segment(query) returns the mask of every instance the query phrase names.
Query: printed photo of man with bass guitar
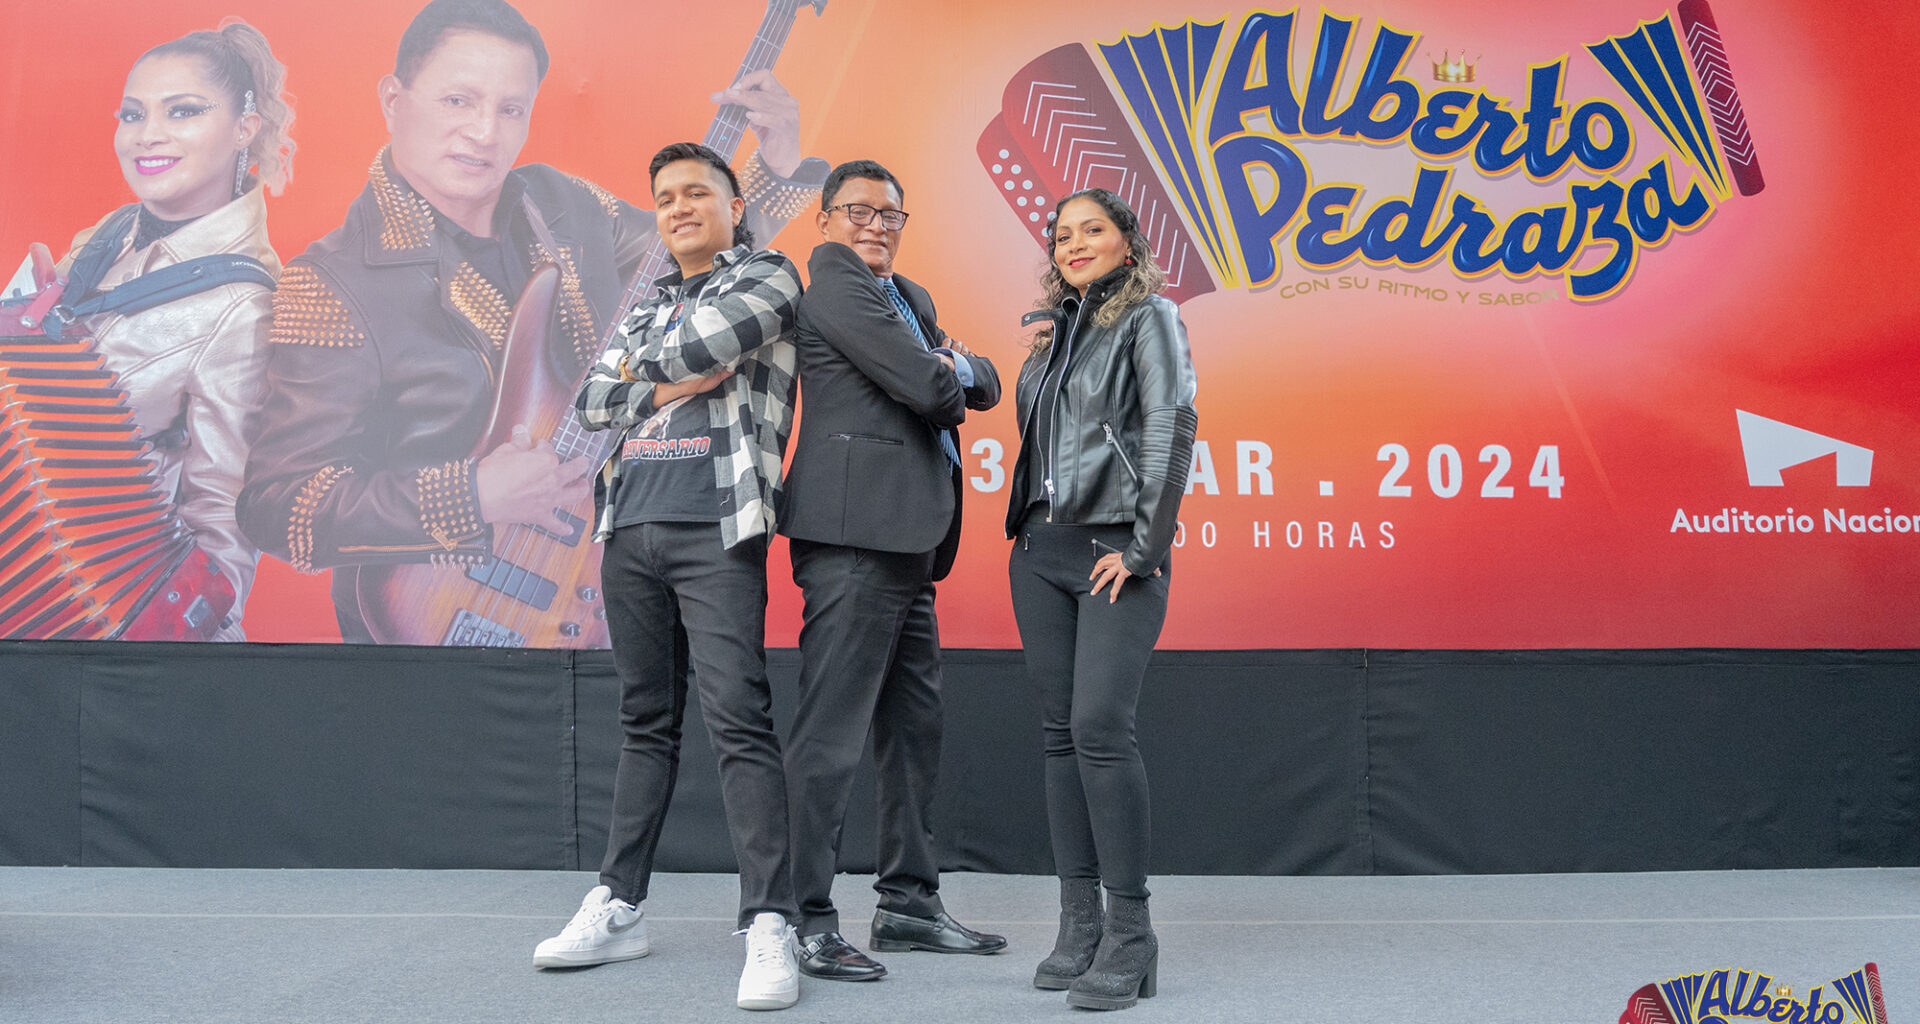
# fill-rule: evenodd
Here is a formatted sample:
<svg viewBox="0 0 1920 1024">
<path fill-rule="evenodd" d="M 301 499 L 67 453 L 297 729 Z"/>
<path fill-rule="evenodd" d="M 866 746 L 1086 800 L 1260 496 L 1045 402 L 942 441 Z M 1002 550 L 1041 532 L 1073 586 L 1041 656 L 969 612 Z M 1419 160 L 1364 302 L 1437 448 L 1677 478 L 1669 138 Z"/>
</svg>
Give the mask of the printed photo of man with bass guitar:
<svg viewBox="0 0 1920 1024">
<path fill-rule="evenodd" d="M 610 326 L 667 264 L 652 212 L 636 208 L 597 185 L 545 165 L 514 166 L 529 133 L 549 58 L 540 34 L 506 0 L 433 0 L 414 18 L 377 93 L 391 141 L 372 158 L 368 183 L 339 227 L 289 262 L 275 299 L 266 405 L 237 508 L 242 529 L 262 549 L 306 573 L 332 569 L 331 593 L 344 642 L 604 648 L 607 636 L 587 474 L 604 460 L 605 435 L 583 431 L 570 404 L 575 387 L 601 350 Z M 707 144 L 729 156 L 750 124 L 761 146 L 740 172 L 748 228 L 771 239 L 794 213 L 816 202 L 826 163 L 800 157 L 798 105 L 770 72 L 780 48 L 755 43 L 732 86 L 712 96 L 721 106 Z M 773 0 L 759 37 L 783 38 L 797 4 Z"/>
</svg>

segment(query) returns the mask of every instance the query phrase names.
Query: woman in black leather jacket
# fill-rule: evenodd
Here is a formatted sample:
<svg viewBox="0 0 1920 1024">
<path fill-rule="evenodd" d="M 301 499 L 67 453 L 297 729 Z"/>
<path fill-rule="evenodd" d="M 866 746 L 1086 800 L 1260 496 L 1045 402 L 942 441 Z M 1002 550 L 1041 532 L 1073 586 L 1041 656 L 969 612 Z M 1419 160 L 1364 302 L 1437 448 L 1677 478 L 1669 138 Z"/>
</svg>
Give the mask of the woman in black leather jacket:
<svg viewBox="0 0 1920 1024">
<path fill-rule="evenodd" d="M 1157 294 L 1166 281 L 1128 205 L 1103 189 L 1070 195 L 1055 208 L 1043 306 L 1023 322 L 1046 322 L 1020 374 L 1016 394 L 1022 446 L 1010 480 L 1011 590 L 1029 676 L 1042 697 L 1045 779 L 1053 851 L 1061 884 L 1061 928 L 1054 950 L 1036 969 L 1036 987 L 1068 990 L 1069 1005 L 1097 1009 L 1121 1009 L 1155 993 L 1157 946 L 1147 912 L 1148 792 L 1133 726 L 1146 663 L 1164 622 L 1178 509 L 1187 481 L 1196 423 L 1195 378 L 1184 330 L 1173 302 Z"/>
</svg>

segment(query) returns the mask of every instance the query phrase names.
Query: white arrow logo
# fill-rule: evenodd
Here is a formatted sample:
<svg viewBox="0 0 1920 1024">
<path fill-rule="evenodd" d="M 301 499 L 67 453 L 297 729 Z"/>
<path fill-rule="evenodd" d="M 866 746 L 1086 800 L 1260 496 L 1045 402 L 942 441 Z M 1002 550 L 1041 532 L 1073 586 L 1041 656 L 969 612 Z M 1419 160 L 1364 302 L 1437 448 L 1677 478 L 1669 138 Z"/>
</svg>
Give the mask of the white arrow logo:
<svg viewBox="0 0 1920 1024">
<path fill-rule="evenodd" d="M 1735 410 L 1750 486 L 1784 486 L 1781 471 L 1831 454 L 1836 457 L 1836 486 L 1864 487 L 1870 484 L 1873 450 L 1740 410 Z"/>
</svg>

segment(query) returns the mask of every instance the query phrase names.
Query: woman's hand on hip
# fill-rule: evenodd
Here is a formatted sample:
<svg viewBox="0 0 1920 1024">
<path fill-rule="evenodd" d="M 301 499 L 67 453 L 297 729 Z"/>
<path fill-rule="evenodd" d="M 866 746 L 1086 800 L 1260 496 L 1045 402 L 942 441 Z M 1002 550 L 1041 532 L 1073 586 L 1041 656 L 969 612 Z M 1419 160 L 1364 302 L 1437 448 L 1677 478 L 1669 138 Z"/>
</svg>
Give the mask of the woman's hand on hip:
<svg viewBox="0 0 1920 1024">
<path fill-rule="evenodd" d="M 1121 554 L 1117 552 L 1110 552 L 1103 555 L 1097 560 L 1089 578 L 1094 584 L 1091 593 L 1096 596 L 1111 583 L 1110 603 L 1117 602 L 1123 581 L 1133 577 L 1131 573 L 1124 565 Z M 1160 570 L 1156 569 L 1152 575 L 1161 575 Z"/>
</svg>

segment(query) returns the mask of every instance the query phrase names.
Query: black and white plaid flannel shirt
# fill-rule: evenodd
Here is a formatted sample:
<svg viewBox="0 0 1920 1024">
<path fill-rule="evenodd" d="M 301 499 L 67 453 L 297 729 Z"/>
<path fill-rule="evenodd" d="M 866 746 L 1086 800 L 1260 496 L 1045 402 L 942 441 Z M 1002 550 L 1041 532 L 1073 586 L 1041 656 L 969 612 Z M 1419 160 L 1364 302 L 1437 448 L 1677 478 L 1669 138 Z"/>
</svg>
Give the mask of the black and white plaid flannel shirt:
<svg viewBox="0 0 1920 1024">
<path fill-rule="evenodd" d="M 797 360 L 793 334 L 802 285 L 796 264 L 778 251 L 739 246 L 716 255 L 712 274 L 693 296 L 684 295 L 678 272 L 659 278 L 653 297 L 629 310 L 607 351 L 583 383 L 575 401 L 584 428 L 626 431 L 653 413 L 653 385 L 687 381 L 730 369 L 736 372 L 707 397 L 710 421 L 717 435 L 724 434 L 724 449 L 716 452 L 716 482 L 722 493 L 732 495 L 731 509 L 721 523 L 723 545 L 730 548 L 744 539 L 773 533 L 780 492 L 782 455 L 794 420 Z M 601 472 L 601 495 L 609 493 L 619 473 L 621 445 L 615 444 Z M 603 500 L 594 539 L 610 537 L 612 508 Z M 667 329 L 672 312 L 684 302 L 677 325 Z M 622 359 L 637 382 L 621 380 Z"/>
</svg>

